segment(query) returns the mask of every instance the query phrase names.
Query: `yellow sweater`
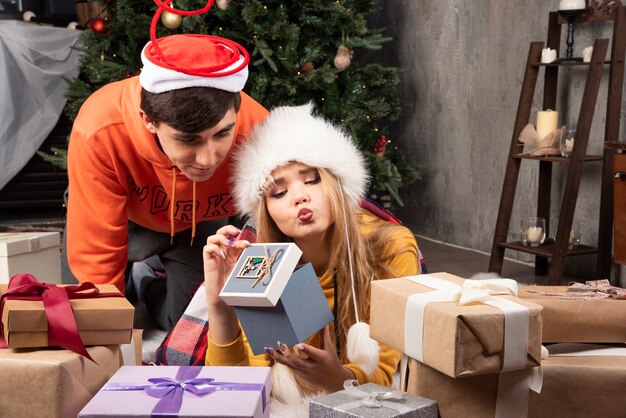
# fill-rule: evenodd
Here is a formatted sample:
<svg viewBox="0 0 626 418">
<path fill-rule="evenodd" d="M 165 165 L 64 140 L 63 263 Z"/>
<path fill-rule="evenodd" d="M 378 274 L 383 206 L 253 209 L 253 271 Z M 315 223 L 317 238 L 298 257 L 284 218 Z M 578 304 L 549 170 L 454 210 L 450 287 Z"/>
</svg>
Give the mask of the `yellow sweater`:
<svg viewBox="0 0 626 418">
<path fill-rule="evenodd" d="M 213 366 L 271 366 L 274 362 L 267 354 L 253 355 L 245 335 L 241 329 L 239 337 L 230 343 L 223 345 L 215 344 L 209 337 L 206 359 L 206 365 Z M 390 240 L 385 247 L 385 254 L 391 254 L 404 251 L 388 261 L 387 266 L 400 277 L 418 274 L 418 255 L 417 244 L 412 233 L 406 227 L 397 227 L 395 234 L 395 238 Z M 369 378 L 360 367 L 352 362 L 342 365 L 351 370 L 361 384 L 370 382 L 391 387 L 393 375 L 401 357 L 401 353 L 379 342 L 380 348 L 380 360 L 377 368 Z M 318 279 L 331 310 L 334 308 L 334 290 L 332 272 L 330 268 Z M 383 221 L 366 212 L 362 217 L 364 222 L 361 229 L 364 236 L 370 233 Z M 319 334 L 315 334 L 307 343 L 320 348 L 320 341 Z"/>
</svg>

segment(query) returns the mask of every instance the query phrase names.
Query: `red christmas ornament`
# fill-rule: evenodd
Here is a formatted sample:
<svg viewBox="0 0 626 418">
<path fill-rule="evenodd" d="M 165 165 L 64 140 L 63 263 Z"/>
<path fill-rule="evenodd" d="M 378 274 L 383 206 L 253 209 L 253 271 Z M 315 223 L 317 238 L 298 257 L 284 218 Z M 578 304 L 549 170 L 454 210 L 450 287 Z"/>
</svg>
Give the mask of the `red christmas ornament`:
<svg viewBox="0 0 626 418">
<path fill-rule="evenodd" d="M 89 26 L 95 33 L 102 34 L 106 33 L 108 28 L 107 22 L 102 18 L 98 17 L 93 19 L 89 22 Z"/>
</svg>

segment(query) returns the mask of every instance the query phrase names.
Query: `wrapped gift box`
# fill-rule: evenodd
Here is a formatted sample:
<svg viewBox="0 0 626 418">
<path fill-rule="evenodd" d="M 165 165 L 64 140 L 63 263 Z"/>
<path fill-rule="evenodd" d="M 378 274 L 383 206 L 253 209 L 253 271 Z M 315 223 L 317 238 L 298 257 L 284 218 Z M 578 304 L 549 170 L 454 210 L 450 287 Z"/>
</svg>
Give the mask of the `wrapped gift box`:
<svg viewBox="0 0 626 418">
<path fill-rule="evenodd" d="M 611 298 L 590 300 L 566 299 L 555 296 L 546 296 L 537 294 L 536 292 L 564 292 L 568 291 L 568 286 L 520 286 L 520 297 L 537 304 L 543 306 L 543 323 L 542 340 L 547 343 L 556 342 L 592 342 L 609 343 L 626 341 L 626 301 Z"/>
<path fill-rule="evenodd" d="M 390 389 L 383 386 L 371 383 L 362 385 L 333 393 L 313 399 L 309 404 L 309 417 L 314 418 L 337 418 L 360 417 L 393 418 L 438 418 L 437 403 L 432 400 L 402 392 L 394 392 L 401 395 L 401 399 L 389 400 L 384 398 L 384 394 L 389 393 Z"/>
<path fill-rule="evenodd" d="M 85 345 L 100 345 L 125 344 L 130 342 L 134 318 L 134 308 L 125 297 L 104 297 L 100 298 L 78 299 L 69 299 L 81 339 Z M 48 347 L 48 324 L 42 301 L 13 300 L 9 299 L 5 301 L 4 307 L 1 313 L 1 318 L 4 329 L 4 335 L 9 348 Z M 114 285 L 97 285 L 101 292 L 112 293 L 120 293 Z M 0 285 L 0 294 L 6 290 L 6 285 Z"/>
<path fill-rule="evenodd" d="M 271 389 L 270 367 L 230 367 L 170 366 L 144 367 L 123 366 L 80 412 L 79 417 L 86 418 L 106 417 L 127 418 L 148 417 L 161 415 L 181 417 L 269 417 L 269 397 Z M 198 383 L 196 387 L 202 389 L 209 388 L 204 396 L 196 396 L 188 390 L 182 392 L 182 401 L 178 410 L 173 412 L 165 412 L 163 404 L 170 400 L 166 397 L 160 398 L 151 396 L 141 388 L 152 385 L 147 379 L 158 379 L 185 380 L 193 375 L 197 379 L 208 379 Z M 136 390 L 117 390 L 121 387 L 136 387 Z M 160 403 L 162 410 L 156 405 Z"/>
<path fill-rule="evenodd" d="M 301 256 L 302 252 L 294 243 L 266 243 L 264 244 L 252 244 L 243 251 L 220 293 L 220 297 L 228 304 L 234 306 L 262 306 L 267 307 L 276 306 L 287 283 Z M 267 266 L 268 274 L 264 275 Z"/>
<path fill-rule="evenodd" d="M 118 369 L 121 365 L 122 359 L 119 346 L 99 346 L 86 348 L 97 364 L 73 352 L 60 349 L 8 349 L 0 350 L 0 417 L 35 417 L 58 418 L 76 417 L 79 412 Z"/>
<path fill-rule="evenodd" d="M 265 347 L 275 347 L 278 340 L 290 346 L 302 342 L 329 323 L 333 321 L 333 317 L 316 275 L 310 263 L 297 268 L 292 274 L 286 285 L 276 306 L 268 307 L 235 307 L 240 322 L 254 354 L 260 354 L 265 352 Z"/>
<path fill-rule="evenodd" d="M 434 302 L 426 304 L 423 317 L 422 350 L 424 363 L 452 377 L 500 372 L 503 368 L 504 338 L 505 332 L 503 311 L 493 306 L 481 303 L 474 303 L 467 305 L 461 305 L 456 301 L 451 302 Z M 433 292 L 432 288 L 416 283 L 406 278 L 372 281 L 370 317 L 370 333 L 371 337 L 396 349 L 411 355 L 407 350 L 416 341 L 405 341 L 405 332 L 415 326 L 417 320 L 413 318 L 406 318 L 407 305 L 411 295 Z M 541 344 L 542 306 L 511 296 L 497 296 L 500 298 L 517 303 L 528 310 L 529 315 L 526 363 L 526 367 L 533 367 L 540 364 Z M 445 272 L 427 275 L 461 286 L 465 280 Z"/>
<path fill-rule="evenodd" d="M 0 233 L 0 283 L 8 283 L 9 279 L 16 274 L 27 273 L 39 278 L 40 281 L 47 283 L 61 283 L 60 254 L 60 234 L 56 232 L 31 232 L 27 233 Z"/>
<path fill-rule="evenodd" d="M 528 417 L 566 417 L 571 418 L 582 417 L 625 417 L 626 399 L 624 392 L 626 385 L 626 351 L 620 356 L 580 356 L 576 355 L 552 356 L 542 361 L 543 381 L 540 394 L 529 390 Z M 453 379 L 423 364 L 411 359 L 408 386 L 407 390 L 411 393 L 430 398 L 438 402 L 442 418 L 464 416 L 476 418 L 495 416 L 495 409 L 499 376 L 495 374 Z"/>
</svg>

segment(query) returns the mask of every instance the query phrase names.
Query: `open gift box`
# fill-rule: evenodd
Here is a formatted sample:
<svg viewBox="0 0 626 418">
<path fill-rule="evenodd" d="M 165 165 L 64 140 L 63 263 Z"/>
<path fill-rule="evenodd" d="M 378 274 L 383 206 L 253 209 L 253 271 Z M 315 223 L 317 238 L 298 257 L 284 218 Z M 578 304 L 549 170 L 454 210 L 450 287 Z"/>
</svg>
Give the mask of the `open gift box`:
<svg viewBox="0 0 626 418">
<path fill-rule="evenodd" d="M 290 346 L 300 343 L 332 321 L 333 317 L 316 275 L 310 263 L 297 267 L 302 252 L 294 243 L 253 244 L 243 251 L 220 293 L 220 297 L 228 304 L 235 307 L 239 320 L 254 354 L 265 353 L 265 347 L 275 346 L 280 341 Z"/>
<path fill-rule="evenodd" d="M 109 417 L 122 418 L 131 417 L 174 416 L 182 418 L 190 417 L 269 417 L 269 397 L 271 390 L 271 373 L 269 367 L 244 367 L 160 366 L 156 367 L 140 366 L 122 366 L 82 410 L 78 416 L 82 418 Z"/>
<path fill-rule="evenodd" d="M 508 295 L 491 296 L 487 290 L 471 288 L 470 294 L 476 293 L 484 298 L 461 306 L 458 299 L 464 295 L 464 285 L 481 286 L 489 281 L 467 281 L 446 272 L 395 279 L 381 280 L 372 282 L 370 317 L 370 336 L 375 339 L 392 347 L 452 377 L 491 373 L 537 366 L 541 359 L 542 306 Z M 496 288 L 502 287 L 501 283 L 517 288 L 515 281 L 494 282 Z M 512 310 L 507 317 L 502 309 Z"/>
</svg>

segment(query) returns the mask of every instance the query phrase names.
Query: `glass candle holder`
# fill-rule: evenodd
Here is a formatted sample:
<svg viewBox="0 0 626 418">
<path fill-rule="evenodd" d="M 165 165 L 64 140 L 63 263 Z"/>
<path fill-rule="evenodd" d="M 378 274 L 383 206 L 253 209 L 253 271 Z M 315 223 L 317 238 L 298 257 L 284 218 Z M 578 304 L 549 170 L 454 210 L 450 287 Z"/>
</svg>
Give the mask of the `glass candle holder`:
<svg viewBox="0 0 626 418">
<path fill-rule="evenodd" d="M 569 158 L 573 152 L 574 142 L 576 131 L 575 129 L 565 129 L 562 133 L 560 140 L 560 152 L 563 157 Z"/>
<path fill-rule="evenodd" d="M 580 232 L 578 228 L 574 227 L 571 228 L 569 238 L 568 244 L 568 248 L 571 249 L 577 248 L 580 244 Z"/>
<path fill-rule="evenodd" d="M 532 247 L 536 247 L 541 246 L 544 242 L 546 238 L 546 234 L 545 219 L 537 217 L 531 217 L 522 220 L 521 225 L 521 239 L 524 244 Z"/>
</svg>

